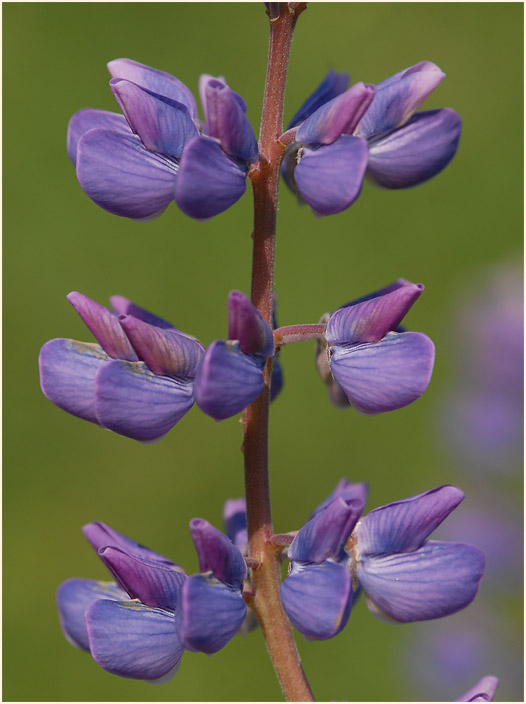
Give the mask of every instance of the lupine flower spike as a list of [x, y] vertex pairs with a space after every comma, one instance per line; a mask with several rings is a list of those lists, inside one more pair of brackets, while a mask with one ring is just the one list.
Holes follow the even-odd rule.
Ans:
[[196, 339], [179, 331], [169, 323], [147, 312], [120, 296], [114, 296], [111, 300], [116, 312], [111, 311], [78, 292], [72, 292], [67, 297], [100, 344], [79, 342], [68, 339], [54, 339], [45, 344], [40, 353], [39, 365], [42, 390], [49, 400], [75, 416], [90, 421], [115, 432], [140, 441], [148, 442], [161, 439], [193, 406], [193, 379], [204, 349]]
[[128, 59], [116, 59], [107, 64], [111, 76], [110, 87], [123, 115], [96, 109], [79, 110], [70, 121], [68, 132], [68, 155], [75, 166], [80, 185], [91, 199], [110, 213], [138, 220], [150, 220], [161, 215], [174, 198], [185, 213], [195, 218], [206, 219], [227, 209], [243, 195], [249, 164], [258, 160], [257, 141], [246, 115], [246, 106], [241, 97], [229, 88], [224, 78], [201, 77], [200, 88], [206, 119], [204, 125], [199, 121], [195, 99], [189, 89], [180, 81], [169, 74]]
[[428, 540], [429, 536], [464, 498], [462, 491], [454, 486], [444, 486], [376, 509], [360, 519], [365, 497], [364, 485], [354, 485], [343, 479], [333, 493], [315, 511], [296, 536], [287, 553], [291, 560], [290, 573], [281, 588], [282, 603], [293, 625], [309, 639], [321, 640], [333, 637], [344, 627], [359, 591], [363, 590], [369, 609], [382, 620], [403, 623], [438, 618], [452, 614], [468, 606], [476, 595], [484, 568], [484, 557], [477, 548], [464, 544]]
[[348, 75], [329, 72], [322, 83], [291, 120], [288, 129], [295, 129], [295, 138], [288, 148], [282, 166], [282, 174], [288, 186], [318, 214], [327, 215], [338, 213], [350, 206], [359, 197], [364, 176], [377, 185], [392, 189], [407, 188], [424, 182], [436, 175], [451, 161], [457, 151], [461, 128], [461, 119], [454, 110], [444, 109], [416, 113], [419, 107], [446, 75], [434, 64], [424, 61], [394, 75], [375, 86], [358, 83], [347, 91]]
[[246, 574], [246, 566], [242, 555], [226, 536], [202, 519], [194, 519], [190, 526], [198, 554], [201, 574], [188, 577], [179, 565], [116, 532], [103, 523], [91, 523], [84, 527], [84, 534], [117, 582], [107, 583], [84, 579], [70, 579], [59, 586], [57, 600], [61, 625], [67, 639], [74, 645], [88, 651], [102, 668], [116, 675], [158, 683], [169, 681], [177, 672], [184, 649], [212, 654], [222, 648], [237, 632], [247, 612], [241, 593], [242, 580]]
[[318, 369], [329, 390], [329, 396], [336, 406], [350, 405], [361, 413], [370, 415], [394, 410], [410, 404], [422, 395], [430, 382], [434, 361], [434, 344], [425, 334], [416, 332], [406, 332], [399, 324], [424, 290], [424, 286], [400, 279], [385, 288], [348, 304], [331, 314], [326, 314], [321, 320], [327, 324], [325, 335], [318, 344], [316, 360]]

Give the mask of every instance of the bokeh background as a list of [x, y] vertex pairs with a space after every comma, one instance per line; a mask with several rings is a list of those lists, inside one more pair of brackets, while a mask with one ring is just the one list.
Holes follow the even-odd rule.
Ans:
[[[196, 91], [200, 73], [223, 75], [246, 100], [254, 129], [258, 127], [266, 62], [267, 24], [262, 3], [7, 3], [3, 4], [4, 98], [4, 641], [4, 701], [280, 700], [281, 694], [258, 631], [236, 638], [215, 657], [187, 653], [173, 682], [157, 687], [111, 676], [62, 638], [54, 604], [56, 586], [71, 576], [106, 579], [105, 570], [79, 531], [83, 524], [99, 519], [194, 571], [198, 570], [187, 522], [197, 515], [221, 526], [222, 500], [243, 495], [241, 428], [236, 418], [218, 424], [195, 408], [158, 445], [144, 446], [67, 415], [46, 400], [39, 390], [37, 359], [40, 346], [52, 337], [92, 338], [64, 297], [75, 289], [104, 304], [112, 294], [123, 294], [207, 343], [226, 334], [226, 295], [233, 288], [249, 292], [251, 249], [251, 195], [207, 224], [191, 221], [172, 205], [160, 219], [144, 225], [108, 215], [81, 191], [64, 147], [68, 118], [84, 106], [118, 111], [108, 86], [107, 60], [126, 56], [172, 73]], [[506, 326], [501, 351], [521, 327], [523, 58], [523, 8], [521, 3], [312, 3], [299, 20], [291, 58], [285, 118], [289, 118], [330, 68], [351, 72], [354, 81], [376, 82], [423, 59], [436, 62], [448, 75], [424, 107], [453, 107], [464, 117], [459, 154], [443, 174], [417, 189], [395, 192], [365, 186], [359, 200], [345, 213], [318, 221], [283, 188], [280, 201], [276, 277], [280, 325], [317, 321], [323, 313], [401, 277], [426, 284], [426, 291], [406, 320], [411, 328], [430, 334], [437, 346], [436, 370], [425, 397], [401, 411], [372, 418], [333, 408], [313, 365], [313, 344], [296, 345], [281, 352], [286, 385], [272, 409], [270, 449], [274, 522], [277, 533], [297, 529], [342, 476], [370, 483], [370, 508], [447, 483], [458, 484], [469, 492], [458, 516], [480, 511], [483, 498], [512, 524], [492, 542], [495, 558], [488, 560], [488, 584], [469, 610], [440, 623], [398, 627], [379, 622], [360, 601], [343, 633], [328, 643], [297, 641], [314, 690], [319, 700], [453, 700], [487, 673], [502, 677], [496, 700], [521, 700], [522, 479], [520, 441], [515, 435], [490, 463], [478, 444], [487, 432], [464, 433], [461, 419], [453, 425], [462, 453], [447, 424], [452, 392], [461, 388], [471, 361], [492, 337], [493, 326], [473, 337], [457, 315], [469, 300], [481, 304], [497, 277], [519, 311], [514, 323]], [[476, 542], [480, 533], [459, 527], [452, 539]], [[520, 396], [520, 361], [507, 359]], [[448, 661], [433, 653], [443, 640], [442, 653], [458, 653]], [[521, 428], [521, 403], [510, 414]], [[492, 368], [473, 382], [483, 389]]]

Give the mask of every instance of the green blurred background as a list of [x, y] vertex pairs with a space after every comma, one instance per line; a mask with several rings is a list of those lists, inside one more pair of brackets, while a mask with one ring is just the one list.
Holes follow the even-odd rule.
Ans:
[[[140, 224], [109, 215], [84, 196], [65, 151], [68, 118], [83, 106], [118, 111], [108, 86], [107, 61], [126, 56], [172, 73], [195, 91], [200, 73], [222, 74], [245, 99], [254, 129], [258, 127], [266, 62], [267, 22], [262, 3], [250, 3], [7, 3], [3, 5], [4, 48], [4, 620], [4, 701], [279, 700], [281, 695], [258, 631], [236, 638], [214, 658], [187, 653], [173, 682], [157, 687], [111, 676], [62, 638], [54, 604], [56, 586], [71, 576], [106, 579], [106, 572], [81, 534], [81, 525], [98, 519], [181, 563], [189, 572], [198, 571], [187, 522], [198, 515], [220, 526], [223, 499], [243, 495], [241, 430], [237, 417], [218, 424], [194, 408], [164, 440], [148, 447], [105, 431], [56, 409], [40, 392], [36, 357], [42, 344], [52, 337], [92, 338], [64, 297], [75, 289], [104, 304], [112, 294], [123, 294], [207, 343], [226, 334], [226, 295], [233, 288], [249, 292], [251, 251], [251, 194], [206, 225], [187, 218], [173, 205], [156, 222]], [[412, 191], [381, 191], [366, 185], [358, 201], [345, 213], [318, 221], [282, 188], [278, 224], [276, 279], [280, 325], [317, 321], [323, 313], [401, 277], [426, 284], [426, 291], [407, 319], [410, 327], [430, 334], [437, 346], [436, 370], [429, 391], [420, 401], [397, 412], [370, 419], [331, 407], [313, 364], [313, 346], [308, 342], [282, 351], [286, 387], [272, 408], [270, 450], [274, 522], [277, 533], [296, 529], [342, 476], [371, 483], [370, 508], [447, 483], [461, 483], [455, 464], [440, 450], [434, 425], [437, 403], [450, 384], [454, 360], [443, 352], [451, 346], [449, 320], [463, 295], [463, 282], [492, 265], [522, 259], [523, 6], [517, 3], [312, 3], [299, 20], [291, 58], [285, 117], [287, 121], [330, 68], [351, 72], [353, 81], [376, 82], [423, 59], [436, 62], [448, 75], [424, 107], [453, 107], [462, 115], [464, 127], [458, 157], [434, 180]], [[390, 627], [371, 616], [362, 599], [341, 636], [323, 644], [297, 639], [307, 673], [319, 700], [426, 700], [427, 692], [417, 688], [397, 657], [412, 637], [411, 626]], [[497, 699], [521, 699], [521, 691], [503, 681]], [[445, 677], [442, 698], [453, 701], [464, 690], [452, 692]], [[520, 624], [520, 597], [511, 603], [513, 617]], [[505, 481], [520, 493], [520, 479]]]

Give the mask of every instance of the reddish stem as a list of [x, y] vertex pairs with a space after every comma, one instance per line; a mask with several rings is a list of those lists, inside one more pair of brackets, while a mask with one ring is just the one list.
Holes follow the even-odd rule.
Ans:
[[[280, 568], [279, 551], [269, 542], [273, 532], [271, 515], [268, 464], [268, 429], [270, 380], [272, 371], [272, 360], [268, 360], [264, 373], [265, 387], [258, 399], [245, 410], [243, 415], [244, 433], [245, 480], [250, 558], [259, 561], [260, 567], [252, 573], [253, 596], [251, 603], [259, 621], [272, 661], [287, 701], [315, 701], [304, 673], [294, 640], [292, 630], [282, 606], [280, 598]], [[278, 140], [283, 131], [282, 127], [284, 96], [289, 57], [294, 27], [298, 16], [305, 9], [306, 3], [271, 3], [269, 55], [259, 143], [260, 161], [249, 173], [253, 184], [254, 202], [253, 262], [251, 300], [266, 321], [272, 326], [275, 240], [279, 171], [284, 147]]]
[[274, 331], [274, 339], [276, 347], [280, 347], [305, 340], [320, 339], [325, 333], [327, 325], [322, 323], [323, 324], [310, 324], [287, 326], [279, 328]]

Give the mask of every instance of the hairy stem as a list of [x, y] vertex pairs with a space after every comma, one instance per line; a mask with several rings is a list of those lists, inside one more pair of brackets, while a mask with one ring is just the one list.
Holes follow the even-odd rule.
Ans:
[[[260, 563], [259, 568], [253, 570], [253, 597], [250, 601], [259, 621], [272, 661], [287, 701], [315, 701], [304, 673], [290, 626], [280, 601], [280, 551], [269, 541], [273, 533], [271, 513], [268, 462], [268, 431], [270, 384], [273, 360], [268, 360], [264, 373], [265, 387], [259, 398], [245, 410], [243, 416], [244, 433], [245, 483], [250, 558]], [[267, 3], [270, 20], [269, 55], [259, 143], [260, 161], [250, 172], [254, 196], [253, 258], [251, 300], [268, 323], [272, 326], [275, 242], [279, 171], [284, 146], [278, 142], [282, 130], [284, 95], [290, 50], [294, 28], [298, 16], [305, 8], [305, 3]]]

